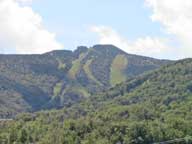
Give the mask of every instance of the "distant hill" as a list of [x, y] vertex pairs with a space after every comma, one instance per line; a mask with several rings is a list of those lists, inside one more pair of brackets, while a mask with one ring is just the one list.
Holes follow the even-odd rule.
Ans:
[[90, 48], [82, 46], [78, 47], [75, 51], [62, 50], [49, 52], [41, 55], [0, 55], [0, 117], [11, 117], [17, 113], [31, 111], [35, 111], [43, 109], [58, 108], [65, 106], [69, 106], [86, 98], [95, 93], [103, 91], [111, 87], [128, 79], [148, 71], [158, 68], [171, 62], [166, 60], [161, 60], [140, 56], [128, 54], [116, 47], [111, 45], [96, 45]]
[[22, 140], [19, 134], [24, 133], [24, 142], [39, 143], [47, 144], [55, 143], [59, 144], [62, 143], [113, 144], [149, 144], [162, 142], [163, 143], [178, 143], [187, 144], [192, 142], [192, 59], [184, 59], [162, 67], [160, 69], [140, 75], [116, 86], [105, 92], [95, 95], [93, 95], [84, 101], [67, 108], [60, 110], [47, 111], [30, 114], [19, 115], [15, 120], [6, 127], [2, 127], [0, 134], [1, 138], [8, 138], [13, 135], [12, 143], [13, 142]]

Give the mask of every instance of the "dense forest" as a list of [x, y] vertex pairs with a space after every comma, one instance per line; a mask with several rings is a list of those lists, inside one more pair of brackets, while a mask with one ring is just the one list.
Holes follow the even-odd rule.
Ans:
[[192, 143], [192, 63], [192, 59], [185, 59], [163, 66], [156, 70], [142, 74], [136, 77], [129, 78], [127, 81], [117, 85], [103, 92], [97, 94], [93, 94], [89, 97], [80, 101], [81, 102], [59, 110], [42, 111], [34, 113], [28, 113], [17, 115], [13, 120], [0, 122], [0, 143], [10, 144], [14, 143], [19, 144], [26, 144], [30, 143], [41, 144], [118, 144], [151, 144], [155, 143], [160, 144], [160, 142], [169, 143], [189, 144]]

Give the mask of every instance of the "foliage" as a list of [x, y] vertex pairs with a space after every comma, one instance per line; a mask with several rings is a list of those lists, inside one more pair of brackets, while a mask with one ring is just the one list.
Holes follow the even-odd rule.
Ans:
[[180, 143], [187, 144], [191, 143], [192, 129], [192, 93], [191, 89], [192, 69], [192, 59], [186, 59], [163, 67], [157, 70], [138, 76], [118, 85], [103, 93], [91, 96], [82, 102], [60, 110], [44, 111], [32, 114], [19, 115], [15, 120], [2, 125], [0, 131], [0, 137], [6, 141], [31, 143], [50, 144], [48, 143], [65, 144], [149, 144], [157, 142], [172, 141], [180, 141]]

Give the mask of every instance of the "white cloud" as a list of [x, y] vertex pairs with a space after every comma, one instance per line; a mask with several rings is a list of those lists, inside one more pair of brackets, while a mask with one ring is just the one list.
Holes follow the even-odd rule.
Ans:
[[116, 32], [116, 31], [109, 27], [101, 26], [92, 26], [91, 29], [91, 31], [97, 33], [99, 36], [99, 40], [100, 44], [112, 44], [116, 46], [129, 53], [137, 54], [142, 55], [160, 57], [165, 53], [170, 51], [170, 47], [167, 46], [168, 40], [166, 39], [147, 37], [142, 38], [138, 38], [138, 39], [134, 41], [130, 41], [126, 39]]
[[152, 14], [151, 18], [153, 22], [154, 21], [160, 22], [164, 30], [167, 34], [166, 38], [164, 39], [157, 37], [149, 37], [139, 38], [134, 41], [130, 41], [126, 39], [121, 36], [114, 30], [110, 28], [101, 26], [102, 27], [93, 27], [91, 30], [99, 34], [100, 39], [100, 43], [107, 43], [116, 45], [120, 47], [127, 52], [139, 54], [151, 56], [161, 55], [163, 58], [163, 55], [170, 56], [177, 58], [192, 57], [192, 0], [144, 0], [147, 6], [152, 9]]
[[[92, 31], [100, 35], [99, 36], [101, 44], [112, 44], [116, 45], [121, 48], [127, 52], [132, 53], [150, 56], [160, 57], [162, 55], [169, 53], [174, 53], [177, 57], [192, 56], [192, 39], [191, 41], [192, 33], [192, 0], [145, 0], [146, 4], [154, 11], [151, 17], [153, 21], [157, 21], [161, 23], [166, 32], [167, 32], [170, 39], [164, 38], [146, 36], [146, 37], [136, 39], [135, 41], [131, 41], [126, 39], [113, 29], [109, 27], [99, 26], [92, 26]], [[0, 52], [3, 48], [5, 52], [12, 52], [12, 49], [16, 49], [16, 53], [41, 53], [49, 51], [56, 49], [60, 49], [64, 46], [56, 41], [55, 34], [50, 32], [43, 26], [43, 22], [42, 18], [39, 14], [34, 12], [32, 8], [28, 5], [24, 5], [30, 3], [34, 0], [0, 0]], [[175, 42], [180, 45], [174, 45], [180, 49], [173, 49], [169, 44], [169, 40], [175, 37]]]
[[33, 0], [16, 0], [17, 2], [26, 3], [32, 3]]
[[183, 55], [188, 56], [192, 56], [192, 10], [192, 0], [145, 0], [147, 5], [153, 10], [153, 13], [151, 17], [153, 21], [157, 21], [161, 23], [167, 32], [168, 33], [175, 36], [180, 43], [181, 45], [180, 51]]
[[18, 3], [21, 2], [30, 2], [33, 0], [0, 0], [0, 50], [4, 49], [5, 53], [11, 51], [9, 50], [15, 48], [17, 53], [24, 53], [28, 54], [33, 53], [42, 53], [53, 50], [58, 49], [62, 49], [63, 46], [59, 43], [57, 42], [55, 38], [55, 34], [50, 32], [43, 26], [43, 22], [42, 18], [39, 14], [34, 12], [30, 6], [22, 6]]

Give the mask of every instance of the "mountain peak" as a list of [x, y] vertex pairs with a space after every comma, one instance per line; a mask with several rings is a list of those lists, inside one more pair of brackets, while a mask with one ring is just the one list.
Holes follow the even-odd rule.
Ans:
[[71, 50], [70, 50], [55, 50], [42, 54], [45, 55], [57, 56], [70, 55], [73, 53]]
[[84, 53], [88, 51], [88, 47], [84, 46], [78, 46], [76, 50], [73, 51], [75, 57], [78, 58], [80, 54]]
[[[56, 50], [49, 52], [48, 52], [43, 55], [59, 56], [73, 55], [73, 57], [74, 55], [77, 59], [81, 53], [84, 53], [88, 51], [90, 49], [86, 46], [78, 46], [74, 51], [70, 50]], [[92, 49], [100, 53], [107, 54], [107, 53], [126, 54], [126, 52], [125, 52], [119, 48], [113, 45], [109, 44], [99, 44], [95, 45], [89, 48]]]
[[77, 51], [84, 52], [88, 50], [88, 47], [86, 46], [78, 46], [76, 50], [74, 51]]
[[92, 48], [97, 51], [99, 51], [103, 53], [109, 53], [107, 52], [114, 53], [128, 54], [116, 46], [109, 44], [103, 44], [105, 45], [101, 44], [97, 44], [99, 45], [94, 45]]
[[98, 44], [96, 45], [95, 45], [91, 48], [96, 49], [116, 49], [121, 50], [121, 49], [113, 45], [109, 44]]

